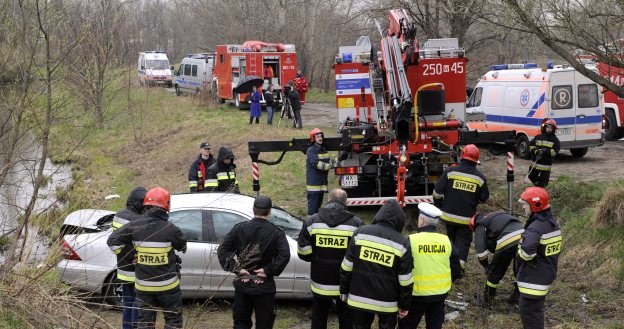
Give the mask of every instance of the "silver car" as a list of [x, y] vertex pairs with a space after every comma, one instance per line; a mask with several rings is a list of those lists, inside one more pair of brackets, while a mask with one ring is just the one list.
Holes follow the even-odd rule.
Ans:
[[[223, 270], [217, 258], [217, 249], [223, 238], [235, 224], [254, 218], [252, 210], [254, 198], [246, 195], [221, 193], [195, 193], [189, 194], [172, 195], [169, 221], [177, 225], [184, 233], [188, 240], [186, 253], [178, 253], [182, 260], [181, 269], [181, 287], [183, 298], [233, 297], [232, 274]], [[120, 286], [116, 281], [116, 258], [105, 243], [112, 231], [111, 225], [114, 212], [105, 210], [86, 209], [74, 212], [67, 216], [61, 228], [61, 242], [64, 258], [57, 265], [61, 280], [79, 290], [103, 295], [106, 301], [112, 304], [119, 304]], [[277, 289], [277, 298], [294, 299], [311, 299], [309, 271], [309, 264], [300, 260], [297, 256], [297, 244], [296, 239], [303, 225], [302, 221], [280, 208], [274, 206], [269, 220], [284, 230], [290, 247], [291, 259], [282, 274], [275, 278]]]

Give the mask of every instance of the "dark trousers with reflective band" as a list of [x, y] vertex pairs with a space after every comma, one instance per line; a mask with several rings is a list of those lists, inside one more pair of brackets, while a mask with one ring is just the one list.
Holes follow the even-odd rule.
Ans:
[[333, 303], [336, 302], [336, 308], [338, 316], [340, 329], [350, 329], [353, 327], [352, 312], [348, 305], [337, 298], [335, 299], [325, 298], [314, 296], [313, 301], [312, 318], [311, 329], [327, 329], [328, 314]]
[[155, 328], [157, 311], [162, 311], [165, 319], [165, 329], [182, 328], [183, 323], [182, 310], [182, 299], [180, 289], [175, 289], [174, 291], [170, 291], [158, 293], [144, 293], [139, 290], [136, 293], [137, 303], [139, 307], [138, 318], [138, 324], [137, 328], [142, 329], [151, 329]]
[[459, 257], [463, 262], [467, 261], [469, 250], [472, 243], [473, 238], [473, 234], [468, 225], [460, 225], [450, 224], [444, 221], [446, 229], [446, 234], [449, 238], [453, 245], [453, 247], [457, 249], [457, 253]]
[[235, 292], [235, 297], [233, 307], [233, 313], [234, 329], [247, 329], [252, 328], [252, 314], [255, 310], [255, 329], [272, 329], [276, 313], [275, 304], [275, 294], [254, 295], [244, 294], [237, 289]]
[[[353, 310], [353, 329], [370, 329], [374, 319], [376, 313], [369, 312], [358, 310]], [[397, 313], [378, 313], [378, 325], [379, 329], [395, 329], [397, 322]]]
[[122, 286], [122, 303], [123, 307], [122, 314], [122, 329], [133, 329], [137, 328], [138, 313], [138, 309], [136, 301], [136, 294], [134, 286], [134, 283], [123, 283]]
[[444, 312], [445, 308], [444, 300], [438, 302], [422, 303], [412, 301], [408, 315], [403, 319], [399, 320], [399, 329], [413, 329], [417, 328], [423, 315], [425, 316], [426, 325], [426, 329], [441, 329], [444, 322], [445, 316]]
[[520, 315], [523, 326], [523, 329], [544, 329], [544, 308], [545, 298], [534, 299], [525, 297], [524, 295], [520, 295], [519, 305]]
[[514, 261], [517, 250], [517, 245], [515, 244], [503, 251], [494, 255], [490, 263], [488, 270], [488, 275], [487, 280], [491, 283], [498, 284], [504, 276], [512, 261]]
[[[535, 186], [540, 187], [545, 187], [549, 184], [550, 171], [544, 170], [540, 170], [536, 168], [534, 168], [529, 174], [528, 176], [531, 181]], [[529, 167], [530, 171], [532, 167]]]
[[308, 192], [307, 195], [308, 206], [307, 211], [308, 216], [310, 216], [316, 214], [321, 206], [322, 205], [324, 193], [312, 193]]

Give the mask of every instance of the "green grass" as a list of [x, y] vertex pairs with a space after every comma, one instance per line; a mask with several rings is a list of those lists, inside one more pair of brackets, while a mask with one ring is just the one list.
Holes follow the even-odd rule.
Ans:
[[333, 91], [326, 92], [321, 89], [317, 88], [310, 88], [306, 95], [306, 102], [315, 103], [335, 103], [336, 101], [335, 92]]

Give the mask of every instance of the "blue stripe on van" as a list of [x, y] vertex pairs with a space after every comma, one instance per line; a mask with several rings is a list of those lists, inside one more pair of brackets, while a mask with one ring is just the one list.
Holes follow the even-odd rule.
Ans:
[[[517, 124], [531, 126], [538, 126], [541, 124], [542, 118], [532, 118], [522, 117], [506, 116], [486, 114], [486, 121], [498, 123], [499, 122], [504, 123]], [[602, 123], [602, 115], [596, 115], [594, 116], [587, 116], [579, 118], [575, 117], [570, 117], [554, 118], [558, 126], [581, 124]]]
[[545, 93], [542, 93], [542, 94], [532, 107], [531, 109], [526, 116], [527, 117], [532, 117], [541, 104], [544, 103], [545, 97]]
[[183, 85], [200, 86], [201, 86], [201, 83], [199, 82], [190, 81], [186, 80], [176, 80], [177, 83]]

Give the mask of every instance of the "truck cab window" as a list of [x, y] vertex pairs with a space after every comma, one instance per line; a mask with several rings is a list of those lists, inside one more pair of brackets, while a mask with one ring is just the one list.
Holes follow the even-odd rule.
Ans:
[[483, 88], [482, 87], [478, 87], [480, 88], [477, 88], [473, 91], [471, 96], [467, 105], [467, 107], [477, 107], [481, 105], [481, 101]]

